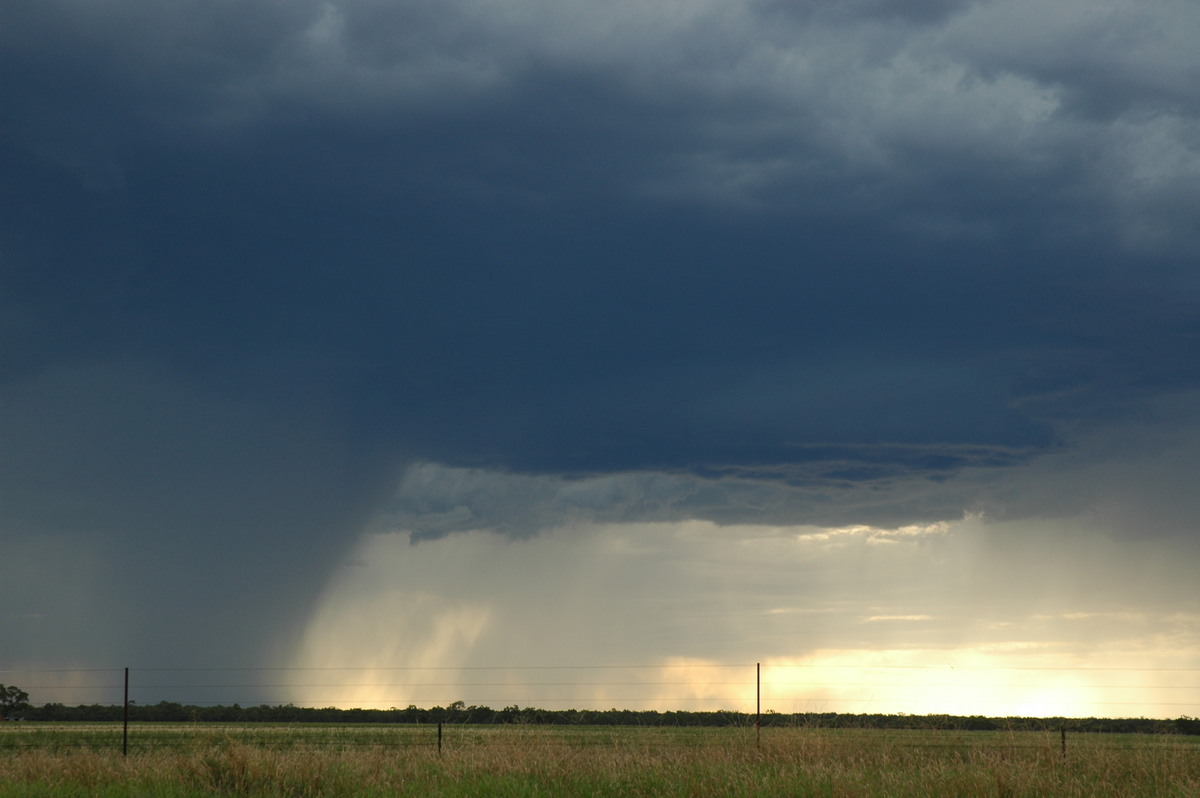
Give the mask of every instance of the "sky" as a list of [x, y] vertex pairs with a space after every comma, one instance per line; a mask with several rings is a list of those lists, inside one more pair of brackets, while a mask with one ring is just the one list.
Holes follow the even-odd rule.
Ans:
[[8, 0], [0, 13], [0, 682], [28, 685], [32, 701], [108, 701], [115, 668], [155, 674], [138, 699], [380, 706], [475, 704], [748, 709], [759, 662], [773, 710], [1177, 717], [1200, 714], [1200, 496], [1200, 61], [1200, 8], [1188, 0], [664, 0], [437, 0]]

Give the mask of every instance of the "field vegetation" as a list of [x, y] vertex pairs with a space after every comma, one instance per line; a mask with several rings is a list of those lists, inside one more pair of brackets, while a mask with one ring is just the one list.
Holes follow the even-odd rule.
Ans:
[[1194, 796], [1200, 794], [1200, 738], [1180, 735], [1069, 734], [1064, 755], [1061, 732], [792, 728], [762, 729], [761, 736], [751, 727], [612, 727], [513, 725], [460, 725], [443, 727], [440, 749], [437, 726], [406, 724], [137, 724], [129, 729], [128, 756], [123, 755], [120, 723], [26, 723], [0, 724], [0, 796], [356, 796], [1073, 796]]

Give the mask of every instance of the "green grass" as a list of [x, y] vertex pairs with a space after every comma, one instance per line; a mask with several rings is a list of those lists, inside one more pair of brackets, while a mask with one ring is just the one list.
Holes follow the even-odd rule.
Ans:
[[0, 726], [0, 796], [344, 796], [1035, 796], [1058, 795], [1131, 796], [1200, 796], [1200, 739], [1170, 736], [1069, 734], [1065, 759], [1058, 733], [764, 729], [759, 747], [752, 729], [519, 726], [446, 726], [439, 754], [435, 726], [137, 724], [130, 729], [130, 756], [121, 756], [119, 724], [24, 724]]

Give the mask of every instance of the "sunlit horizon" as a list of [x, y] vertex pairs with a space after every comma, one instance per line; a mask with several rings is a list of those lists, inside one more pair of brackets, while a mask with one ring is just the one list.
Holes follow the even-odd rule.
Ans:
[[[680, 711], [797, 714], [811, 713], [1015, 717], [1133, 717], [1172, 718], [1193, 713], [1200, 691], [1196, 669], [1120, 666], [989, 665], [980, 652], [833, 652], [806, 660], [729, 664], [686, 660], [659, 665], [559, 666], [368, 669], [356, 672], [328, 670], [345, 680], [337, 684], [297, 684], [286, 693], [295, 705], [375, 708], [448, 706], [453, 703], [498, 708], [514, 705], [544, 709]], [[948, 664], [927, 664], [938, 658]]]
[[[1107, 666], [1054, 664], [1045, 657], [1014, 658], [977, 650], [824, 651], [807, 658], [738, 663], [677, 659], [657, 664], [256, 668], [131, 668], [130, 698], [145, 706], [163, 701], [200, 705], [291, 705], [316, 708], [373, 709], [433, 708], [450, 706], [592, 711], [727, 712], [754, 714], [946, 715], [995, 717], [1138, 718], [1167, 719], [1194, 715], [1200, 698], [1200, 672], [1196, 668], [1136, 665], [1128, 658], [1109, 659]], [[34, 669], [4, 671], [0, 681], [26, 688], [33, 704], [118, 704], [122, 698], [121, 669]]]
[[[1121, 609], [1118, 595], [1085, 585], [1038, 593], [1030, 585], [1055, 563], [1021, 563], [1026, 528], [968, 516], [956, 522], [915, 528], [722, 527], [705, 522], [568, 526], [517, 542], [483, 530], [414, 543], [404, 534], [367, 534], [323, 594], [288, 665], [339, 675], [335, 684], [290, 687], [285, 699], [299, 705], [386, 707], [466, 705], [593, 709], [613, 708], [744, 712], [762, 712], [1083, 717], [1176, 717], [1200, 713], [1200, 669], [1189, 642], [1199, 619], [1177, 609]], [[1119, 558], [1093, 546], [1097, 564], [1115, 568]], [[1055, 535], [1068, 540], [1074, 531], [1060, 522]], [[537, 593], [519, 587], [537, 583]]]

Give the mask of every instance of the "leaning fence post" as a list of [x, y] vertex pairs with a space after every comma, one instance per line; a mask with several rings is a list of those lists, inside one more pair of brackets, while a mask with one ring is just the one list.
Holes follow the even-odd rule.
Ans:
[[1067, 757], [1067, 742], [1066, 729], [1064, 725], [1061, 729], [1061, 752], [1063, 760], [1065, 761]]

